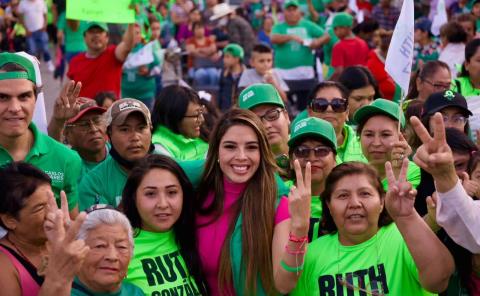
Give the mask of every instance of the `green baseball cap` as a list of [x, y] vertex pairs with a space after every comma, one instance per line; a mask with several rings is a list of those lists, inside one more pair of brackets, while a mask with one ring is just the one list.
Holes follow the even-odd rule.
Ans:
[[290, 150], [300, 139], [307, 137], [318, 137], [320, 138], [335, 151], [337, 150], [337, 141], [335, 131], [332, 125], [327, 121], [314, 117], [309, 117], [304, 119], [297, 121], [291, 126], [291, 134], [288, 143]]
[[300, 5], [298, 1], [296, 0], [289, 0], [285, 1], [285, 2], [283, 6], [285, 9], [291, 6], [299, 7]]
[[332, 26], [333, 28], [340, 27], [352, 27], [353, 25], [353, 16], [348, 13], [342, 12], [336, 14], [333, 19]]
[[20, 66], [25, 69], [25, 71], [5, 72], [0, 72], [0, 80], [15, 79], [26, 79], [32, 81], [35, 85], [36, 81], [35, 69], [34, 64], [27, 58], [15, 53], [4, 52], [0, 54], [0, 67], [10, 63], [16, 64]]
[[87, 25], [86, 25], [83, 33], [85, 34], [87, 31], [94, 27], [98, 27], [107, 32], [109, 32], [109, 31], [108, 27], [106, 23], [100, 22], [90, 21], [92, 22], [88, 22]]
[[225, 55], [227, 53], [233, 56], [238, 58], [243, 59], [244, 55], [244, 51], [242, 47], [240, 45], [233, 43], [231, 43], [226, 46], [223, 51]]
[[389, 117], [395, 120], [400, 122], [402, 128], [404, 128], [406, 122], [405, 117], [403, 113], [400, 109], [400, 107], [397, 103], [384, 99], [376, 99], [370, 104], [362, 107], [357, 110], [354, 115], [354, 119], [358, 124], [362, 124], [372, 117], [376, 115], [384, 115]]
[[285, 108], [285, 106], [278, 92], [273, 85], [267, 84], [257, 83], [259, 84], [254, 84], [246, 88], [240, 93], [238, 102], [239, 108], [244, 109], [251, 109], [259, 105], [266, 104], [270, 104]]

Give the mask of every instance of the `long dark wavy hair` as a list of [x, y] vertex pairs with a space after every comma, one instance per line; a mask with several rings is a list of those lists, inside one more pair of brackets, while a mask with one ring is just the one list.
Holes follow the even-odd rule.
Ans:
[[[224, 200], [224, 175], [218, 163], [221, 140], [230, 128], [236, 126], [246, 126], [252, 129], [257, 136], [260, 153], [260, 163], [257, 170], [248, 182], [242, 195], [235, 207], [235, 215], [229, 225], [226, 239], [221, 251], [218, 283], [221, 290], [231, 284], [232, 272], [232, 263], [230, 257], [230, 242], [238, 216], [242, 214], [242, 263], [246, 273], [245, 295], [255, 295], [257, 288], [257, 276], [261, 281], [264, 289], [269, 296], [275, 294], [272, 261], [272, 245], [277, 188], [274, 175], [277, 169], [274, 157], [271, 151], [263, 124], [258, 117], [251, 111], [234, 108], [224, 114], [220, 119], [212, 133], [204, 172], [198, 192], [198, 197], [196, 208], [200, 215], [213, 216], [212, 223], [222, 215]], [[213, 202], [207, 204], [208, 194], [213, 191], [214, 195]]]
[[135, 231], [134, 236], [138, 236], [142, 228], [142, 221], [136, 205], [136, 192], [145, 175], [154, 169], [161, 169], [171, 172], [178, 180], [183, 192], [183, 202], [182, 211], [178, 219], [173, 226], [173, 231], [181, 254], [191, 275], [193, 276], [202, 295], [208, 295], [207, 285], [202, 272], [200, 259], [197, 247], [197, 240], [195, 228], [194, 197], [194, 191], [193, 187], [182, 168], [173, 160], [167, 156], [151, 154], [142, 159], [131, 171], [124, 188], [120, 207], [129, 220]]
[[[359, 162], [345, 162], [335, 167], [328, 176], [325, 182], [326, 186], [321, 198], [322, 202], [322, 228], [326, 234], [335, 233], [339, 230], [338, 229], [329, 210], [328, 205], [330, 203], [333, 192], [338, 182], [344, 177], [354, 175], [365, 175], [369, 179], [370, 183], [377, 191], [382, 200], [385, 196], [385, 192], [383, 188], [382, 183], [375, 169], [368, 164]], [[386, 209], [385, 206], [379, 216], [378, 227], [386, 226], [393, 222]]]

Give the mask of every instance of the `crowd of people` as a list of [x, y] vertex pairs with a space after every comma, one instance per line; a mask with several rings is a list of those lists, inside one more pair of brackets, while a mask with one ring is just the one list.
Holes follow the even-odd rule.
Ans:
[[[133, 0], [129, 7], [135, 15], [135, 23], [117, 24], [68, 18], [65, 0], [0, 0], [0, 295], [46, 296], [139, 295], [417, 295], [480, 296], [480, 55], [480, 0], [415, 1], [414, 50], [410, 88], [405, 95], [385, 69], [385, 61], [402, 3], [389, 0], [252, 0], [223, 2], [216, 0]], [[43, 88], [40, 67], [44, 73], [65, 81], [57, 98], [44, 98], [54, 104], [47, 126], [35, 118]], [[448, 18], [440, 27], [434, 17], [444, 5]]]

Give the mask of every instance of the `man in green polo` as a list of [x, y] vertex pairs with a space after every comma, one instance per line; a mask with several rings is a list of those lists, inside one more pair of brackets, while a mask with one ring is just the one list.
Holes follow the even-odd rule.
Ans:
[[25, 57], [15, 53], [0, 53], [0, 167], [13, 161], [22, 161], [32, 164], [47, 173], [52, 180], [52, 189], [58, 201], [62, 190], [66, 193], [70, 212], [73, 217], [78, 213], [77, 200], [78, 202], [77, 181], [80, 173], [81, 161], [78, 154], [39, 131], [32, 120], [38, 90], [36, 86], [36, 75], [33, 63]]
[[122, 99], [117, 101], [106, 111], [105, 116], [107, 130], [107, 134], [110, 140], [111, 146], [108, 157], [94, 168], [85, 176], [81, 180], [79, 188], [80, 195], [79, 204], [80, 209], [84, 210], [95, 204], [108, 204], [117, 207], [121, 199], [123, 189], [129, 173], [138, 161], [154, 150], [154, 146], [151, 143], [151, 132], [152, 128], [150, 112], [147, 106], [139, 100], [133, 99]]
[[238, 102], [239, 108], [251, 110], [253, 112], [260, 118], [266, 130], [269, 143], [279, 166], [284, 169], [288, 167], [288, 145], [290, 120], [284, 104], [278, 92], [272, 84], [253, 84], [242, 91], [239, 96]]

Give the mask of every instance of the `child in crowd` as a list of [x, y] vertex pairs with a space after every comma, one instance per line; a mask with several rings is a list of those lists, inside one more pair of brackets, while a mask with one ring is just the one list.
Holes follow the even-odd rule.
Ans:
[[241, 76], [238, 84], [238, 88], [241, 89], [245, 88], [253, 84], [260, 83], [267, 83], [271, 84], [276, 88], [284, 102], [288, 101], [286, 93], [290, 90], [285, 82], [273, 68], [273, 52], [271, 48], [265, 44], [256, 44], [253, 49], [250, 61], [251, 68], [244, 71]]
[[218, 103], [218, 107], [223, 111], [228, 110], [233, 104], [236, 99], [238, 93], [238, 84], [240, 77], [244, 71], [245, 67], [242, 62], [244, 57], [244, 52], [243, 48], [239, 44], [231, 43], [224, 48], [223, 52], [224, 54], [223, 59], [224, 67], [221, 73], [220, 78], [219, 84]]

